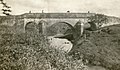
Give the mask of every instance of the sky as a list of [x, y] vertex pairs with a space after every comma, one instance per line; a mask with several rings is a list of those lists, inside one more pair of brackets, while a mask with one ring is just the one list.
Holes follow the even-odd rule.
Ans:
[[[34, 13], [41, 13], [43, 9], [45, 13], [52, 12], [50, 13], [54, 12], [58, 12], [67, 13], [65, 12], [69, 10], [72, 14], [72, 12], [77, 13], [75, 12], [79, 13], [77, 12], [81, 13], [85, 13], [89, 11], [93, 13], [107, 14], [105, 15], [107, 15], [120, 17], [120, 0], [5, 0], [3, 1], [7, 3], [7, 5], [11, 6], [12, 12], [13, 15], [17, 15], [25, 13], [28, 13], [30, 11]], [[2, 13], [0, 10], [0, 15], [2, 15]], [[2, 8], [2, 5], [0, 5], [0, 8]]]

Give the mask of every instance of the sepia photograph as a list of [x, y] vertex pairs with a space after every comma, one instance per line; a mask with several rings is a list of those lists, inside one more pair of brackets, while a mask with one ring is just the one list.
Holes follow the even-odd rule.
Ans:
[[0, 70], [120, 70], [120, 0], [0, 0]]

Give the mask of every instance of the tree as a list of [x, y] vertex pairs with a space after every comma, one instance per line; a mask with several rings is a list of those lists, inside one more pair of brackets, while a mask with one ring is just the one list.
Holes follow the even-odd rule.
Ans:
[[88, 18], [90, 24], [92, 25], [96, 25], [97, 28], [99, 28], [104, 24], [102, 23], [106, 24], [107, 18], [108, 17], [102, 14], [95, 14], [95, 15]]
[[7, 15], [7, 16], [12, 14], [9, 13], [13, 11], [10, 10], [11, 7], [6, 4], [3, 0], [0, 0], [0, 1], [3, 6], [2, 10], [3, 12], [3, 14]]

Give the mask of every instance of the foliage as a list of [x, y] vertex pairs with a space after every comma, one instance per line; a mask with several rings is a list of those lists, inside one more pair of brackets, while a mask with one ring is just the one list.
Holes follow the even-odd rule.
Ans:
[[10, 15], [11, 10], [10, 9], [11, 7], [7, 5], [4, 1], [5, 0], [0, 0], [0, 1], [3, 6], [3, 8], [1, 10], [4, 12], [2, 13], [6, 15], [6, 16]]
[[120, 25], [113, 25], [115, 26], [111, 26], [103, 28], [101, 28], [100, 30], [96, 31], [88, 32], [85, 33], [89, 35], [85, 35], [78, 40], [76, 40], [76, 42], [73, 47], [73, 48], [69, 54], [74, 55], [72, 56], [76, 59], [82, 58], [78, 56], [83, 55], [84, 63], [88, 65], [96, 65], [104, 67], [110, 70], [120, 70], [120, 43], [119, 45], [120, 41], [120, 31], [119, 33], [120, 28], [119, 30]]
[[73, 60], [71, 56], [69, 56], [64, 52], [60, 51], [49, 46], [49, 43], [47, 43], [47, 39], [41, 34], [37, 33], [25, 33], [17, 34], [10, 32], [12, 33], [8, 32], [5, 32], [0, 35], [1, 37], [0, 42], [1, 40], [0, 45], [0, 69], [3, 70], [83, 70], [84, 66], [81, 60]]
[[6, 17], [0, 16], [0, 24], [7, 19], [6, 18]]
[[107, 19], [107, 16], [102, 14], [96, 14], [93, 16], [89, 17], [88, 21], [89, 19], [89, 23], [93, 24], [97, 24], [99, 27], [102, 26], [103, 23], [106, 23]]

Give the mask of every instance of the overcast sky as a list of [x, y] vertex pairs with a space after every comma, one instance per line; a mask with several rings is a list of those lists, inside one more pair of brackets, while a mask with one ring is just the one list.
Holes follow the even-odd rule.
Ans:
[[[22, 14], [30, 11], [35, 12], [40, 12], [41, 14], [41, 10], [44, 10], [44, 12], [66, 12], [68, 10], [71, 12], [83, 12], [81, 13], [89, 11], [95, 13], [101, 13], [109, 15], [118, 16], [120, 17], [120, 0], [5, 0], [7, 4], [11, 6], [12, 8], [12, 14]], [[0, 8], [2, 8], [2, 5], [0, 5]], [[0, 13], [1, 14], [2, 14], [1, 10]]]

